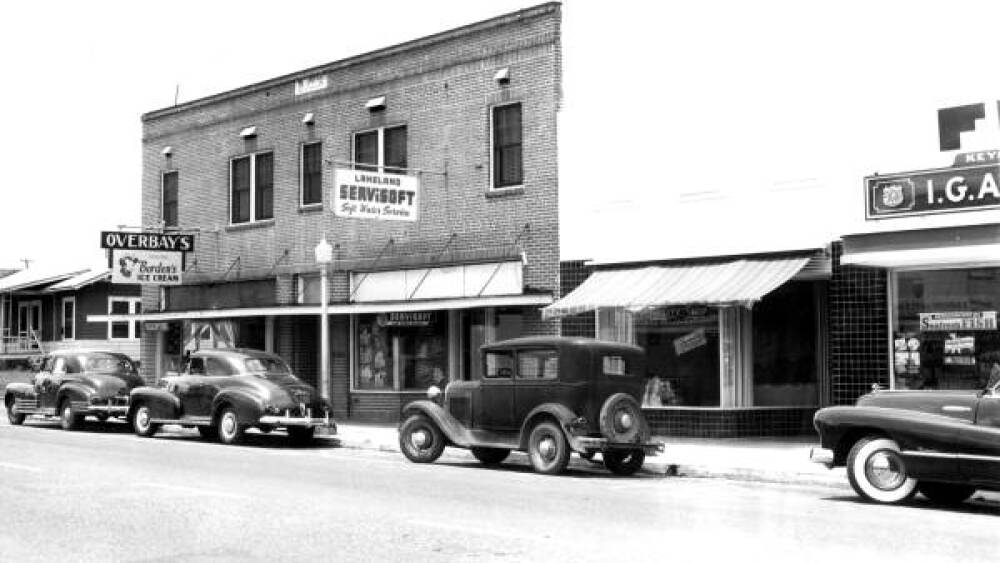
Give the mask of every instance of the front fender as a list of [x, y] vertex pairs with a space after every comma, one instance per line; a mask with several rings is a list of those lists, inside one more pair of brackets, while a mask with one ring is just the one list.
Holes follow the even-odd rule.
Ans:
[[448, 413], [441, 405], [429, 400], [418, 400], [407, 404], [402, 411], [402, 422], [414, 414], [423, 414], [432, 420], [452, 444], [461, 447], [471, 447], [472, 443], [467, 430], [460, 422]]
[[69, 398], [69, 400], [77, 402], [87, 402], [88, 404], [95, 391], [91, 387], [79, 382], [67, 382], [60, 386], [56, 398], [56, 406], [60, 405], [65, 398]]
[[244, 424], [255, 424], [264, 414], [265, 406], [262, 398], [256, 395], [241, 389], [227, 389], [218, 393], [213, 400], [212, 409], [213, 418], [218, 415], [225, 404], [235, 409], [239, 423]]
[[574, 435], [571, 430], [572, 423], [578, 418], [578, 415], [563, 404], [555, 403], [544, 403], [529, 412], [522, 424], [520, 434], [520, 447], [527, 450], [529, 437], [532, 429], [539, 420], [543, 418], [554, 418], [560, 425], [571, 447], [576, 451], [583, 452], [583, 448], [575, 444]]
[[130, 394], [129, 409], [130, 420], [134, 410], [139, 404], [146, 404], [150, 409], [150, 414], [152, 418], [173, 419], [179, 418], [181, 410], [180, 400], [176, 396], [162, 388], [144, 386], [133, 389]]
[[19, 382], [8, 384], [5, 389], [5, 400], [9, 397], [16, 399], [24, 399], [33, 400], [37, 398], [33, 385], [28, 383]]

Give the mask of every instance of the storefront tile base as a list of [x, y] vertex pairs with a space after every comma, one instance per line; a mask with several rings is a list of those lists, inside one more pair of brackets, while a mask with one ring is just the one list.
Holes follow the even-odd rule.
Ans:
[[750, 437], [801, 436], [815, 434], [812, 422], [817, 407], [767, 407], [757, 408], [722, 409], [718, 408], [667, 408], [643, 409], [654, 435], [664, 436], [719, 438]]

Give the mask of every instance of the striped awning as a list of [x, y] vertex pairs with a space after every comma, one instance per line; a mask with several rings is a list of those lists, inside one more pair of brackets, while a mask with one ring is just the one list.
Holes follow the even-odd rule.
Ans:
[[578, 287], [560, 300], [542, 309], [543, 319], [550, 319], [581, 313], [601, 308], [625, 308], [636, 312], [651, 307], [697, 304], [717, 306], [749, 306], [794, 277], [810, 260], [810, 256], [763, 259], [742, 259], [714, 263], [640, 267], [642, 268], [596, 271]]

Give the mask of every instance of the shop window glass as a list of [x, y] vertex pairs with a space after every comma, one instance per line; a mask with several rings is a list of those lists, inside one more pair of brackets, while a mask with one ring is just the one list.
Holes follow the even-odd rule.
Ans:
[[522, 152], [522, 119], [521, 104], [517, 103], [493, 108], [492, 130], [493, 134], [493, 188], [502, 188], [518, 186], [523, 183]]
[[423, 390], [433, 385], [442, 387], [448, 383], [448, 330], [447, 315], [435, 312], [426, 313], [361, 315], [358, 321], [357, 352], [357, 365], [354, 388], [362, 390]]
[[162, 175], [162, 218], [165, 227], [178, 226], [178, 171], [167, 172]]
[[997, 329], [997, 315], [1000, 310], [1000, 268], [977, 268], [970, 269], [910, 271], [894, 273], [893, 338], [890, 344], [893, 358], [894, 386], [899, 389], [983, 389], [994, 374], [1000, 375], [1000, 333]]
[[646, 368], [648, 377], [643, 406], [649, 407], [668, 406], [720, 406], [720, 346], [719, 315], [717, 309], [704, 306], [682, 306], [650, 309], [634, 315], [634, 327], [635, 343], [646, 350]]
[[302, 145], [301, 170], [302, 170], [301, 187], [302, 191], [301, 198], [301, 205], [307, 205], [318, 204], [322, 202], [322, 143], [317, 142]]
[[753, 309], [753, 380], [754, 386], [753, 405], [758, 406], [810, 406], [818, 404], [818, 388], [817, 384], [818, 366], [816, 351], [817, 336], [816, 309], [813, 282], [792, 282], [786, 284], [763, 298]]
[[482, 365], [479, 355], [480, 346], [487, 343], [487, 311], [482, 309], [467, 311], [463, 316], [463, 367], [462, 380], [479, 380], [482, 376]]

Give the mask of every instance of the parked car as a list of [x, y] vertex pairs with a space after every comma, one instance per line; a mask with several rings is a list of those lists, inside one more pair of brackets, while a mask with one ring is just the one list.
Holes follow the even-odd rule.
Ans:
[[12, 383], [7, 385], [4, 392], [6, 409], [9, 422], [14, 425], [21, 425], [27, 416], [59, 417], [63, 428], [69, 430], [77, 428], [86, 416], [93, 416], [103, 421], [111, 417], [124, 417], [128, 411], [129, 394], [132, 389], [144, 384], [135, 364], [127, 355], [110, 351], [95, 351], [67, 349], [53, 352], [43, 356], [37, 372], [32, 383]]
[[255, 427], [266, 433], [282, 427], [294, 441], [307, 442], [312, 439], [317, 428], [328, 428], [332, 432], [336, 431], [328, 401], [320, 397], [314, 388], [294, 375], [286, 362], [277, 355], [251, 349], [210, 349], [192, 352], [179, 375], [165, 377], [155, 386], [139, 387], [131, 391], [129, 418], [137, 435], [152, 437], [164, 423], [197, 428], [203, 437], [229, 444], [238, 442], [247, 428]]
[[483, 378], [473, 381], [454, 381], [447, 385], [442, 397], [436, 387], [429, 390], [429, 399], [412, 402], [404, 407], [399, 433], [400, 450], [412, 462], [427, 463], [437, 460], [446, 446], [466, 448], [481, 462], [488, 465], [499, 464], [514, 450], [527, 452], [533, 468], [540, 473], [557, 474], [564, 470], [572, 451], [588, 459], [600, 452], [605, 466], [615, 474], [629, 475], [641, 468], [646, 454], [664, 450], [662, 444], [650, 441], [650, 430], [638, 403], [645, 388], [643, 350], [636, 346], [579, 338], [557, 337], [524, 337], [482, 346], [480, 356]]
[[882, 503], [899, 503], [911, 499], [918, 491], [932, 501], [940, 503], [961, 503], [978, 490], [1000, 490], [1000, 382], [980, 391], [876, 391], [860, 398], [855, 406], [828, 407], [817, 412], [814, 422], [821, 439], [822, 448], [814, 448], [810, 455], [813, 460], [831, 467], [846, 466], [848, 479], [855, 492], [866, 500]]

